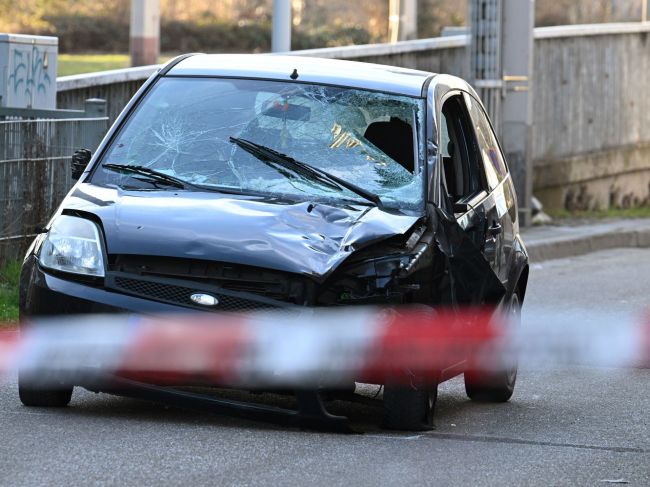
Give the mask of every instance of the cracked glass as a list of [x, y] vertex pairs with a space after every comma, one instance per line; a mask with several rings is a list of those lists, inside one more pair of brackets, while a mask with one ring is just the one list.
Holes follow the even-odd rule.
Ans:
[[[288, 166], [277, 165], [256, 157], [233, 142], [230, 137], [246, 140], [273, 150], [345, 180], [379, 196], [385, 207], [409, 211], [422, 211], [424, 188], [422, 172], [424, 151], [424, 103], [422, 99], [348, 88], [279, 81], [176, 77], [160, 80], [121, 129], [102, 159], [102, 164], [124, 164], [142, 166], [178, 178], [191, 184], [187, 189], [209, 189], [275, 196], [301, 200], [356, 201], [365, 205], [369, 202], [351, 190], [310, 178]], [[92, 183], [134, 189], [162, 189], [145, 176], [101, 168], [93, 174]]]

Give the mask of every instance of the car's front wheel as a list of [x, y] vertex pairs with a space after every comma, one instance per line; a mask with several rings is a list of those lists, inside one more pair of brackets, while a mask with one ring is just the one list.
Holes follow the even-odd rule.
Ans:
[[[479, 368], [471, 368], [464, 373], [465, 390], [469, 398], [473, 400], [487, 402], [506, 402], [512, 397], [514, 390], [517, 376], [518, 366], [517, 361], [513, 360], [499, 370], [482, 370]], [[516, 328], [520, 325], [521, 315], [521, 307], [519, 296], [514, 292], [507, 309], [509, 316], [509, 323]]]
[[411, 386], [405, 386], [385, 385], [383, 398], [384, 404], [384, 426], [389, 429], [413, 431], [424, 431], [433, 429], [433, 417], [437, 395], [437, 385], [428, 385], [419, 387]]
[[37, 381], [30, 380], [23, 374], [19, 372], [18, 383], [19, 398], [25, 406], [38, 407], [66, 407], [70, 402], [74, 386], [70, 386], [62, 384], [57, 386], [47, 386], [39, 385]]

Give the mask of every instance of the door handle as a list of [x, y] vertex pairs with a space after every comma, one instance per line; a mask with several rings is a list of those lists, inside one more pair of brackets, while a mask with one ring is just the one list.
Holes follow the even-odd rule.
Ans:
[[502, 233], [503, 228], [501, 224], [497, 222], [494, 222], [492, 226], [487, 229], [488, 236], [492, 237], [496, 237]]

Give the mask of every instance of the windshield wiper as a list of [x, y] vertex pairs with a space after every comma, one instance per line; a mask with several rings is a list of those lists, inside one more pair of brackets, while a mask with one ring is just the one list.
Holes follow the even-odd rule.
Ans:
[[230, 137], [230, 141], [259, 159], [265, 163], [271, 163], [271, 166], [278, 165], [288, 169], [301, 176], [309, 180], [316, 181], [331, 188], [340, 190], [341, 188], [345, 188], [371, 202], [380, 209], [384, 209], [383, 203], [378, 195], [340, 178], [322, 169], [318, 168], [297, 160], [285, 154], [276, 151], [270, 148], [245, 139], [234, 137]]
[[189, 185], [194, 186], [188, 182], [181, 179], [152, 169], [141, 165], [121, 164], [116, 164], [108, 163], [101, 166], [101, 167], [120, 172], [143, 175], [150, 179], [155, 183], [160, 183], [181, 189], [185, 189]]
[[197, 190], [218, 193], [238, 195], [244, 194], [240, 189], [218, 186], [211, 186], [193, 183], [144, 166], [127, 164], [116, 164], [108, 163], [101, 166], [101, 167], [120, 172], [142, 175], [148, 177], [154, 185], [159, 184], [163, 184], [180, 189], [185, 189], [190, 188]]

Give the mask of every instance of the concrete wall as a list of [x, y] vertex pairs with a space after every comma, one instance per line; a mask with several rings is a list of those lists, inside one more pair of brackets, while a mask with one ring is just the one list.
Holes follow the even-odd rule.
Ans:
[[604, 25], [539, 29], [536, 38], [535, 67], [533, 156], [535, 165], [534, 182], [535, 194], [550, 206], [571, 209], [606, 208], [610, 206], [636, 206], [649, 203], [650, 163], [650, 24]]
[[[534, 116], [533, 155], [534, 161], [534, 192], [548, 207], [573, 209], [606, 208], [610, 206], [630, 206], [650, 203], [650, 39], [650, 24], [633, 23], [538, 28], [535, 33]], [[468, 72], [467, 51], [467, 35], [389, 44], [320, 49], [296, 52], [291, 54], [355, 60], [414, 68], [466, 77]], [[77, 108], [87, 97], [107, 98], [109, 116], [114, 118], [145, 78], [154, 71], [155, 67], [144, 67], [97, 74], [58, 78], [58, 100], [60, 108]]]

